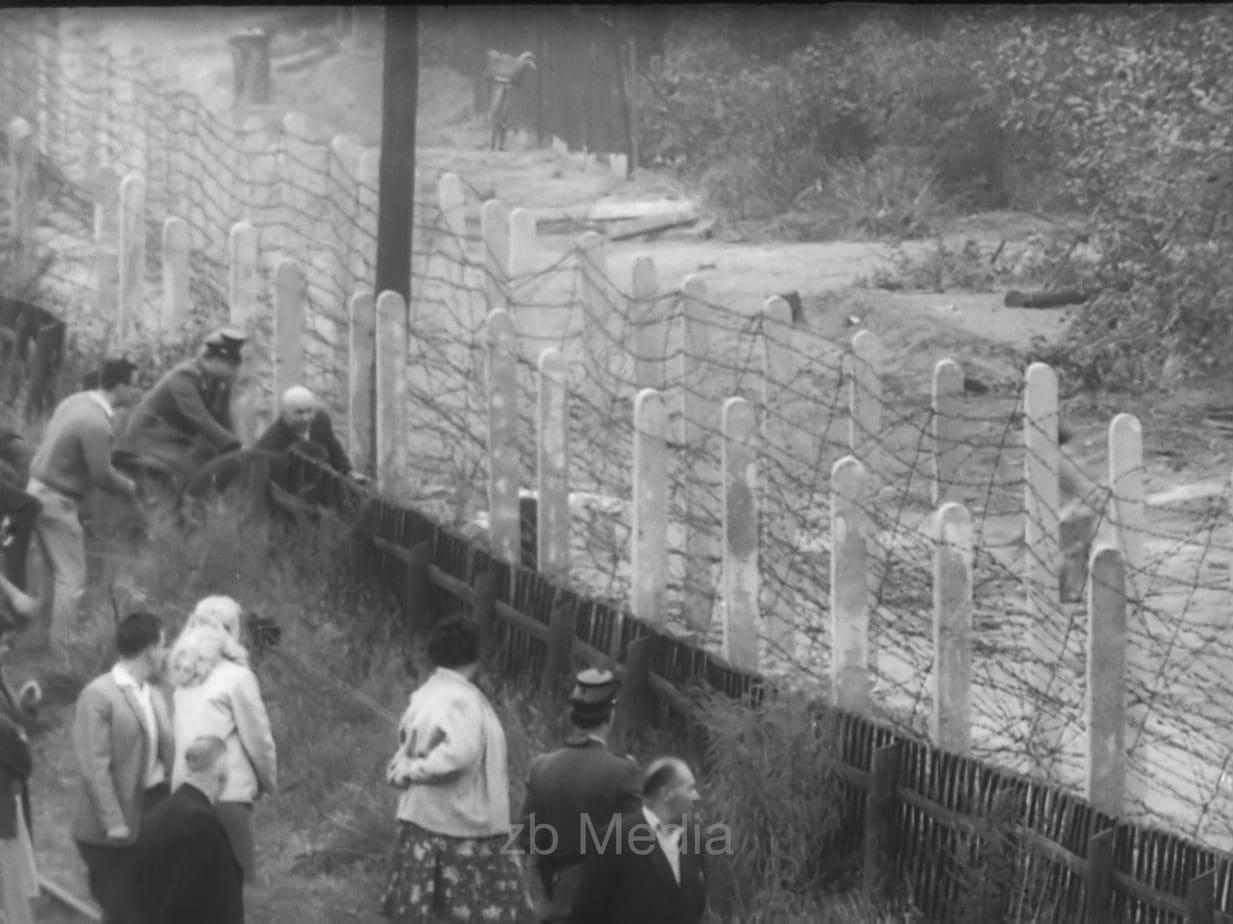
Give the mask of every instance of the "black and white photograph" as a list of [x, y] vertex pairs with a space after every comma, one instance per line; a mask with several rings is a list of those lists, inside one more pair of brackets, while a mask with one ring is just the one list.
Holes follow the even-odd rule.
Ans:
[[1233, 5], [773, 4], [2, 7], [0, 15], [0, 924], [1216, 924], [1233, 916]]

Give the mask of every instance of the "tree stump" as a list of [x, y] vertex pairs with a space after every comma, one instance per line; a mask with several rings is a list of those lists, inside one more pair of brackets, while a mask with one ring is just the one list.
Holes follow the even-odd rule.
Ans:
[[234, 108], [250, 105], [268, 105], [272, 100], [272, 89], [270, 55], [271, 34], [261, 29], [240, 32], [227, 40], [233, 57], [234, 73]]

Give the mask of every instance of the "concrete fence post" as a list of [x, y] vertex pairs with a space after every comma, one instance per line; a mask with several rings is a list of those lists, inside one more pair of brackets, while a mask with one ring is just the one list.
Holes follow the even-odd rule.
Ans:
[[187, 320], [190, 312], [190, 246], [188, 225], [184, 219], [172, 216], [164, 220], [162, 266], [163, 295], [162, 330], [164, 339], [178, 334]]
[[1034, 769], [1048, 779], [1053, 763], [1052, 755], [1061, 730], [1060, 718], [1048, 702], [1053, 677], [1049, 666], [1057, 663], [1060, 653], [1055, 651], [1049, 627], [1055, 625], [1060, 603], [1060, 512], [1059, 487], [1060, 453], [1058, 442], [1058, 380], [1053, 368], [1043, 363], [1033, 363], [1027, 370], [1024, 405], [1025, 522], [1025, 558], [1024, 577], [1027, 605], [1026, 622], [1034, 703], [1029, 701], [1031, 737], [1028, 743]]
[[973, 630], [973, 586], [974, 540], [970, 514], [961, 504], [947, 503], [937, 511], [934, 553], [933, 595], [934, 617], [933, 633], [934, 659], [931, 681], [933, 688], [931, 726], [931, 738], [936, 747], [967, 756], [971, 743], [971, 685]]
[[273, 390], [275, 401], [280, 400], [283, 393], [292, 386], [304, 384], [304, 316], [307, 308], [305, 296], [305, 275], [299, 263], [292, 259], [284, 259], [279, 265], [275, 278], [274, 305], [274, 349]]
[[558, 581], [566, 577], [569, 569], [571, 522], [569, 499], [569, 431], [567, 365], [564, 356], [559, 350], [549, 349], [541, 353], [538, 364], [537, 475], [537, 565], [540, 572]]
[[831, 481], [831, 563], [832, 669], [833, 698], [836, 708], [864, 715], [868, 711], [872, 686], [869, 668], [869, 635], [870, 603], [868, 587], [866, 538], [868, 531], [868, 515], [865, 509], [869, 496], [869, 477], [863, 464], [853, 456], [847, 456], [833, 464]]
[[757, 426], [754, 406], [744, 398], [730, 397], [724, 401], [721, 414], [721, 427], [723, 438], [722, 464], [723, 504], [723, 654], [735, 668], [755, 672], [759, 669], [759, 631], [761, 627], [760, 600], [758, 491], [758, 469], [755, 445]]
[[509, 310], [510, 306], [508, 296], [510, 224], [508, 210], [499, 200], [491, 199], [483, 204], [481, 211], [481, 234], [483, 242], [484, 291], [488, 311]]
[[34, 129], [26, 119], [19, 116], [12, 119], [6, 127], [9, 157], [9, 186], [10, 218], [9, 236], [15, 248], [12, 259], [12, 274], [9, 284], [19, 288], [29, 283], [37, 261], [35, 235], [37, 220], [39, 149]]
[[376, 301], [375, 368], [375, 415], [376, 421], [375, 442], [377, 482], [379, 490], [391, 492], [405, 475], [405, 427], [407, 334], [406, 330], [407, 306], [401, 294], [390, 289], [379, 294]]
[[521, 524], [519, 502], [521, 479], [520, 460], [517, 442], [519, 416], [516, 360], [517, 336], [513, 320], [508, 311], [496, 310], [489, 313], [487, 325], [488, 457], [489, 541], [494, 556], [513, 565], [521, 564]]
[[634, 379], [638, 388], [662, 389], [664, 385], [664, 329], [661, 314], [661, 302], [658, 298], [658, 283], [655, 265], [649, 256], [640, 255], [634, 258], [631, 270], [631, 283], [629, 303], [629, 318], [633, 329]]
[[249, 339], [244, 350], [244, 358], [233, 388], [233, 404], [237, 436], [245, 447], [251, 447], [261, 430], [265, 416], [263, 378], [268, 374], [270, 357], [259, 328], [258, 265], [258, 237], [256, 229], [249, 222], [238, 222], [232, 226], [229, 235], [229, 324], [248, 333]]
[[1142, 602], [1146, 591], [1144, 547], [1146, 531], [1146, 505], [1144, 489], [1144, 480], [1142, 427], [1138, 418], [1131, 414], [1120, 413], [1111, 421], [1108, 432], [1109, 481], [1112, 498], [1111, 518], [1117, 530], [1121, 550], [1128, 577], [1128, 592], [1135, 601]]
[[660, 626], [664, 624], [667, 580], [667, 508], [668, 422], [666, 402], [662, 393], [648, 388], [639, 391], [635, 399], [632, 470], [631, 555], [631, 614], [646, 624]]
[[1116, 817], [1122, 815], [1126, 788], [1126, 654], [1128, 642], [1125, 569], [1121, 555], [1116, 547], [1106, 545], [1095, 548], [1092, 556], [1088, 589], [1088, 630], [1086, 676], [1087, 766], [1086, 797], [1097, 811]]
[[933, 444], [932, 463], [932, 500], [936, 508], [953, 499], [958, 483], [958, 472], [962, 435], [959, 403], [963, 394], [963, 372], [959, 364], [949, 359], [942, 359], [935, 365], [933, 379], [933, 411], [932, 428]]
[[145, 210], [146, 182], [141, 174], [132, 172], [123, 179], [120, 189], [120, 217], [119, 312], [117, 320], [117, 343], [122, 352], [128, 350], [137, 334], [148, 332], [149, 327], [144, 316], [144, 293], [146, 242]]
[[873, 491], [881, 486], [882, 468], [881, 432], [882, 390], [881, 384], [882, 354], [880, 342], [872, 332], [865, 330], [855, 335], [852, 340], [850, 380], [850, 429], [849, 444], [851, 453], [863, 463]]
[[98, 316], [108, 324], [116, 326], [119, 322], [120, 303], [119, 294], [120, 256], [120, 178], [115, 169], [106, 165], [99, 168], [95, 176], [94, 236], [95, 242], [95, 277]]
[[353, 295], [348, 306], [348, 431], [349, 453], [353, 467], [358, 471], [372, 473], [377, 459], [375, 438], [376, 310], [375, 298], [370, 290], [362, 289]]
[[706, 529], [707, 512], [701, 501], [710, 491], [701, 490], [716, 479], [708, 467], [712, 457], [709, 451], [717, 426], [714, 404], [704, 392], [710, 332], [705, 319], [709, 297], [705, 280], [692, 274], [682, 283], [679, 315], [682, 329], [679, 365], [681, 426], [680, 436], [686, 473], [678, 506], [682, 520], [684, 553], [683, 603], [687, 625], [691, 631], [703, 638], [710, 626], [714, 595], [711, 577], [713, 559], [718, 557], [713, 531]]

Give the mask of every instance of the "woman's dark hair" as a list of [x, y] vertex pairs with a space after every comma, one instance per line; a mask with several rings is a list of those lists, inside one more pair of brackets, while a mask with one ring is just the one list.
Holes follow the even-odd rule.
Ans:
[[468, 617], [460, 614], [447, 617], [434, 626], [429, 636], [426, 647], [428, 656], [436, 667], [455, 668], [475, 663], [479, 657], [479, 637], [478, 626]]

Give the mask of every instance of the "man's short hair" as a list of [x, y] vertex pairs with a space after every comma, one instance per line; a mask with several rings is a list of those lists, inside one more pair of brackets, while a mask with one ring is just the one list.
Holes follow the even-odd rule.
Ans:
[[163, 635], [164, 627], [159, 617], [146, 611], [139, 611], [128, 614], [118, 625], [116, 635], [116, 644], [118, 652], [122, 658], [132, 658], [141, 654], [147, 649], [159, 643]]
[[682, 771], [688, 766], [679, 758], [669, 756], [656, 759], [648, 766], [642, 787], [644, 799], [650, 799], [658, 796], [669, 786], [681, 779], [684, 775]]
[[185, 761], [187, 769], [190, 773], [205, 773], [214, 767], [220, 759], [224, 757], [226, 752], [226, 746], [223, 740], [215, 736], [200, 736], [191, 742], [185, 754]]
[[134, 363], [122, 358], [104, 359], [100, 367], [99, 376], [99, 388], [104, 391], [109, 391], [120, 385], [132, 385], [137, 367]]

